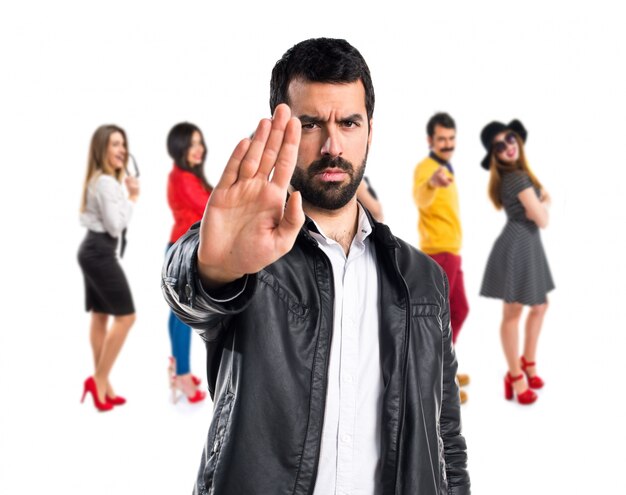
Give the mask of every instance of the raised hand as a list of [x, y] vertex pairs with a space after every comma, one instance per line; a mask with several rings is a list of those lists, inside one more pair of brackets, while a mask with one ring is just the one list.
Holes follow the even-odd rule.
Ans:
[[429, 185], [434, 188], [439, 187], [447, 187], [453, 182], [453, 178], [447, 175], [445, 171], [445, 167], [442, 165], [435, 171], [429, 180]]
[[140, 189], [139, 182], [137, 178], [128, 176], [125, 179], [125, 184], [128, 191], [129, 196], [129, 200], [136, 201], [139, 195]]
[[198, 268], [204, 285], [210, 288], [219, 286], [251, 273], [256, 273], [288, 252], [293, 245], [304, 220], [300, 192], [294, 192], [285, 206], [288, 186], [296, 163], [301, 131], [301, 122], [296, 118], [291, 118], [291, 111], [286, 104], [277, 105], [272, 121], [264, 118], [260, 121], [252, 139], [244, 139], [237, 146], [227, 164], [220, 180], [210, 196], [201, 224], [198, 254]]

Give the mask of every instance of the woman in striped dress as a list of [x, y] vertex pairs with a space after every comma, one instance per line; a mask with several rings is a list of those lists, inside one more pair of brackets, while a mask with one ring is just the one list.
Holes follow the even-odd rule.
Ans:
[[[523, 147], [528, 133], [519, 120], [514, 120], [507, 125], [499, 122], [491, 122], [481, 131], [481, 139], [488, 155], [482, 160], [482, 167], [490, 171], [489, 197], [497, 209], [504, 208], [507, 218], [505, 227], [493, 246], [484, 275], [480, 295], [502, 299], [504, 304], [501, 328], [501, 339], [509, 370], [505, 378], [505, 398], [511, 400], [515, 395], [520, 404], [531, 404], [538, 398], [533, 390], [543, 387], [543, 381], [536, 373], [535, 362], [538, 340], [548, 303], [546, 294], [553, 289], [554, 285], [542, 244], [539, 229], [547, 227], [550, 198], [527, 165]], [[530, 308], [526, 319], [523, 355], [519, 355], [518, 329], [524, 305]]]

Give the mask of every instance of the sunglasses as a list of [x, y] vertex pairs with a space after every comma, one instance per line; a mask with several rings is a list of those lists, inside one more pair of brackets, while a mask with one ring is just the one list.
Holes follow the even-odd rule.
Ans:
[[505, 135], [504, 140], [498, 141], [493, 143], [493, 149], [496, 154], [499, 154], [503, 152], [507, 149], [508, 145], [513, 145], [516, 141], [515, 133], [511, 131]]
[[133, 172], [132, 174], [129, 172], [128, 167], [125, 167], [126, 174], [132, 177], [138, 178], [140, 174], [139, 171], [136, 160], [132, 154], [128, 153], [130, 163], [132, 164]]

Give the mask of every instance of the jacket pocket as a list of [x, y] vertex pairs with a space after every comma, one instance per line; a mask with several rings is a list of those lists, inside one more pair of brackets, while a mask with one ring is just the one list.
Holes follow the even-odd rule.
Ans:
[[435, 304], [429, 303], [411, 303], [411, 317], [423, 317], [434, 316], [439, 317], [441, 310], [440, 306]]
[[259, 281], [266, 285], [269, 288], [274, 291], [275, 294], [284, 304], [289, 313], [298, 319], [303, 320], [307, 318], [309, 314], [309, 307], [305, 304], [301, 302], [288, 290], [271, 274], [265, 271], [261, 271], [258, 276]]
[[210, 494], [214, 493], [213, 488], [214, 477], [217, 469], [224, 442], [225, 442], [231, 415], [233, 404], [234, 395], [228, 392], [221, 397], [214, 414], [206, 446], [205, 463], [203, 475], [206, 493]]

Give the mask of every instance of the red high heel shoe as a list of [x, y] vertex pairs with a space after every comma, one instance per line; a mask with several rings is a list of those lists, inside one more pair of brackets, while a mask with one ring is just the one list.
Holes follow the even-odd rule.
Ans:
[[114, 406], [120, 406], [125, 404], [126, 403], [126, 399], [125, 398], [121, 396], [111, 397], [105, 394], [105, 398], [106, 402]]
[[97, 386], [92, 376], [85, 380], [83, 393], [81, 403], [83, 403], [87, 394], [87, 393], [91, 393], [93, 399], [94, 405], [100, 412], [104, 412], [113, 409], [113, 404], [108, 403], [105, 398], [105, 402], [101, 402], [98, 397]]
[[[172, 401], [174, 404], [177, 403], [179, 396], [177, 392], [180, 390], [190, 403], [197, 403], [203, 401], [206, 397], [206, 392], [196, 389], [192, 396], [186, 395], [182, 387], [178, 383], [176, 375], [170, 375], [170, 387], [172, 395]], [[197, 386], [193, 380], [192, 378], [192, 383]]]
[[[510, 400], [514, 399], [514, 392], [513, 383], [523, 378], [524, 374], [522, 373], [514, 377], [507, 373], [504, 380], [505, 392], [505, 399]], [[535, 402], [538, 396], [528, 387], [523, 393], [517, 395], [517, 400], [519, 404], [525, 405], [529, 405]]]
[[[168, 370], [171, 375], [176, 375], [175, 371], [176, 361], [174, 357], [170, 355], [169, 359], [169, 363]], [[201, 383], [201, 378], [193, 374], [191, 374], [192, 382], [193, 380], [194, 385], [199, 386]]]
[[522, 371], [526, 374], [528, 382], [530, 388], [535, 389], [539, 389], [544, 386], [544, 382], [538, 375], [530, 376], [527, 371], [526, 368], [535, 366], [537, 364], [534, 362], [530, 362], [526, 361], [525, 356], [520, 356], [521, 363], [521, 367]]
[[195, 394], [192, 396], [186, 396], [189, 403], [197, 403], [203, 401], [206, 397], [206, 392], [196, 389]]
[[[176, 377], [176, 358], [173, 357], [175, 356], [170, 356], [170, 363], [167, 368], [167, 372], [168, 372], [170, 376], [170, 381], [172, 377]], [[201, 382], [202, 384], [202, 378], [198, 377], [192, 373], [191, 376], [191, 380], [196, 387], [200, 386]]]

